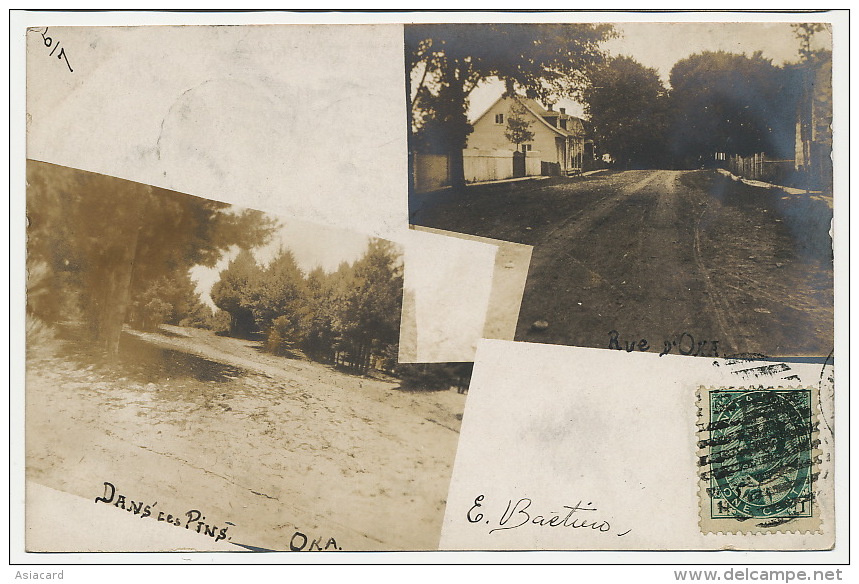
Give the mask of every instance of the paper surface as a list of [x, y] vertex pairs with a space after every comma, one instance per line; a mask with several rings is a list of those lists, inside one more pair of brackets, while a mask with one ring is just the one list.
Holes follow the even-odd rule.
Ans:
[[231, 27], [159, 26], [155, 27], [49, 27], [48, 36], [64, 46], [75, 71], [71, 73], [55, 59], [47, 57], [41, 32], [28, 32], [27, 157], [96, 172], [254, 208], [381, 235], [404, 228], [406, 213], [406, 175], [402, 65], [402, 34], [400, 26], [253, 26]]
[[[480, 343], [450, 489], [441, 543], [441, 549], [474, 550], [714, 550], [718, 549], [795, 550], [830, 549], [835, 541], [831, 419], [832, 392], [820, 365], [792, 364], [774, 374], [747, 372], [760, 364], [730, 363], [726, 360], [532, 344], [485, 340]], [[786, 533], [740, 535], [703, 533], [699, 525], [698, 387], [798, 386], [803, 384], [822, 385], [826, 413], [816, 420], [823, 452], [816, 491], [821, 523], [820, 533], [790, 533], [790, 522], [782, 526]], [[577, 510], [565, 525], [539, 525], [556, 515], [565, 520], [576, 506], [590, 510]]]
[[401, 331], [400, 362], [411, 363], [473, 361], [477, 342], [482, 336], [486, 322], [493, 282], [493, 272], [496, 261], [497, 247], [491, 244], [448, 237], [436, 234], [409, 230], [406, 239], [403, 325]]
[[497, 246], [493, 273], [491, 279], [492, 286], [482, 338], [509, 340], [514, 339], [520, 306], [529, 268], [532, 250], [531, 246], [505, 241], [418, 226], [414, 226], [416, 230], [467, 240], [480, 242]]

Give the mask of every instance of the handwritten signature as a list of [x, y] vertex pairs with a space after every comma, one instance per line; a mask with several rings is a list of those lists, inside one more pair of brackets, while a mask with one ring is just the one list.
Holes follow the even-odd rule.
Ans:
[[[573, 506], [565, 505], [561, 507], [564, 511], [550, 511], [549, 513], [537, 514], [531, 508], [533, 501], [529, 498], [521, 498], [516, 501], [508, 498], [505, 510], [498, 519], [496, 525], [488, 516], [488, 510], [484, 507], [485, 495], [481, 494], [475, 498], [472, 506], [466, 514], [467, 520], [471, 523], [484, 523], [491, 526], [489, 533], [493, 533], [497, 531], [515, 529], [525, 526], [552, 527], [560, 527], [576, 529], [588, 529], [603, 533], [612, 532], [612, 527], [608, 521], [599, 519], [589, 513], [598, 511], [591, 501], [586, 504], [581, 500]], [[632, 529], [628, 529], [621, 533], [615, 533], [619, 537], [628, 534]], [[480, 509], [486, 510], [486, 516]]]

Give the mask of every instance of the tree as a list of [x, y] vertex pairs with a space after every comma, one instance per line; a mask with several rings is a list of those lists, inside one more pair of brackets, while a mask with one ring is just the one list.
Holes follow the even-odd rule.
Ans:
[[343, 346], [352, 367], [363, 373], [370, 367], [372, 356], [382, 354], [389, 345], [398, 343], [402, 296], [403, 277], [401, 256], [394, 244], [388, 241], [374, 238], [369, 241], [367, 252], [354, 265], [354, 287], [350, 292], [343, 307], [341, 319]]
[[695, 54], [676, 63], [670, 73], [671, 93], [671, 105], [674, 112], [669, 130], [669, 145], [674, 156], [686, 165], [697, 165], [703, 160], [710, 160], [715, 152], [745, 155], [763, 151], [777, 157], [793, 158], [795, 137], [795, 112], [801, 86], [794, 72], [775, 66], [759, 52], [749, 56], [718, 51]]
[[261, 334], [266, 340], [266, 346], [271, 352], [278, 353], [293, 349], [302, 341], [308, 325], [309, 313], [305, 278], [291, 251], [281, 248], [265, 269], [258, 264], [249, 250], [242, 250], [220, 274], [220, 278], [213, 286], [210, 294], [215, 305], [231, 317], [230, 333], [236, 336], [247, 338]]
[[592, 72], [590, 84], [583, 91], [585, 111], [590, 120], [601, 151], [609, 153], [620, 166], [627, 168], [635, 167], [639, 168], [659, 166], [664, 163], [665, 144], [668, 109], [668, 94], [655, 69], [645, 67], [630, 57], [623, 56], [612, 59]]
[[815, 52], [812, 48], [812, 40], [815, 34], [823, 31], [827, 27], [822, 23], [794, 23], [790, 25], [800, 42], [799, 53], [801, 61], [805, 62], [811, 59]]
[[212, 287], [210, 295], [215, 305], [221, 310], [230, 315], [230, 334], [245, 338], [249, 337], [256, 331], [254, 315], [254, 309], [263, 277], [263, 272], [250, 251], [242, 248], [238, 254], [219, 275], [219, 279]]
[[396, 354], [402, 298], [403, 269], [401, 255], [393, 243], [379, 239], [371, 239], [363, 256], [353, 264], [343, 261], [335, 272], [328, 274], [321, 268], [314, 269], [305, 277], [291, 251], [282, 249], [267, 267], [263, 268], [258, 265], [250, 251], [242, 250], [221, 273], [219, 281], [212, 287], [211, 297], [220, 310], [213, 321], [223, 321], [223, 314], [229, 314], [231, 334], [248, 337], [263, 333], [266, 350], [279, 355], [302, 346], [313, 359], [345, 364], [363, 374], [375, 363], [392, 369], [391, 357]]
[[802, 184], [808, 189], [821, 189], [831, 192], [832, 184], [832, 126], [833, 104], [832, 81], [832, 54], [829, 49], [812, 49], [814, 35], [825, 30], [825, 25], [818, 23], [791, 24], [800, 43], [799, 51], [800, 63], [786, 66], [794, 72], [802, 88], [797, 107], [797, 149], [795, 163], [800, 172]]
[[[127, 318], [133, 291], [143, 290], [159, 277], [189, 268], [197, 264], [212, 266], [231, 245], [258, 245], [270, 235], [273, 222], [257, 211], [236, 211], [225, 204], [107, 176], [28, 160], [27, 171], [28, 191], [27, 208], [29, 223], [28, 261], [45, 261], [54, 275], [71, 274], [76, 290], [70, 291], [61, 285], [62, 278], [54, 278], [57, 295], [79, 295], [81, 313], [92, 335], [112, 357], [117, 354], [121, 329]], [[165, 306], [151, 306], [163, 312]]]
[[178, 269], [173, 272], [156, 278], [141, 289], [131, 291], [131, 305], [127, 320], [129, 324], [143, 330], [153, 330], [163, 323], [176, 325], [204, 327], [208, 325], [212, 315], [211, 310], [203, 303], [187, 270]]
[[449, 154], [451, 179], [455, 185], [464, 183], [462, 150], [472, 129], [467, 119], [468, 97], [481, 81], [491, 77], [504, 80], [508, 96], [520, 91], [527, 97], [545, 101], [560, 97], [574, 97], [582, 86], [589, 70], [604, 58], [598, 44], [614, 35], [613, 28], [607, 24], [420, 24], [405, 26], [407, 78], [411, 100], [412, 147]]
[[347, 262], [343, 262], [335, 273], [327, 274], [320, 266], [310, 271], [306, 280], [306, 299], [309, 316], [303, 346], [305, 353], [317, 360], [332, 363], [335, 359], [335, 353], [340, 321], [339, 317], [340, 309], [343, 305], [346, 292], [350, 287], [346, 282], [351, 278], [351, 267]]
[[292, 252], [282, 248], [261, 275], [260, 282], [254, 293], [254, 304], [252, 309], [257, 330], [263, 331], [267, 334], [270, 350], [275, 353], [293, 349], [302, 341], [307, 327], [308, 311], [306, 297], [306, 285], [303, 272], [299, 267]]
[[505, 136], [509, 141], [515, 145], [517, 150], [520, 145], [533, 140], [534, 134], [530, 129], [532, 122], [527, 119], [528, 111], [526, 107], [516, 98], [511, 105], [509, 113], [507, 117], [507, 126], [505, 130]]

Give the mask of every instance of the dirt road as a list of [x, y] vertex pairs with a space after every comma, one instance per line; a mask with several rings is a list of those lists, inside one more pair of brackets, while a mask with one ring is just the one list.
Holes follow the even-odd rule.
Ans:
[[257, 343], [217, 336], [207, 331], [170, 327], [158, 333], [124, 332], [121, 363], [107, 364], [66, 330], [64, 338], [38, 341], [27, 348], [27, 480], [93, 500], [104, 493], [103, 482], [111, 482], [124, 497], [182, 517], [190, 509], [202, 510], [208, 524], [228, 527], [229, 542], [265, 549], [289, 550], [297, 531], [324, 548], [332, 537], [341, 549], [436, 549], [465, 397], [455, 392], [410, 392], [399, 390], [395, 382], [349, 375], [317, 363], [271, 356], [260, 351]]
[[828, 231], [832, 212], [824, 201], [743, 185], [712, 171], [643, 170], [597, 174], [589, 177], [473, 187], [445, 195], [412, 214], [413, 223], [535, 245], [517, 328], [516, 340], [593, 347], [648, 348], [656, 351], [709, 356], [756, 352], [775, 357], [827, 356], [833, 347], [833, 283]]

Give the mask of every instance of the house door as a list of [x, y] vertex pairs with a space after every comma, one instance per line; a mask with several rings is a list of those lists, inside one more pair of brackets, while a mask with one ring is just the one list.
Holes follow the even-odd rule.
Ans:
[[526, 165], [525, 158], [526, 154], [524, 152], [516, 151], [513, 154], [513, 177], [522, 177], [526, 176]]

